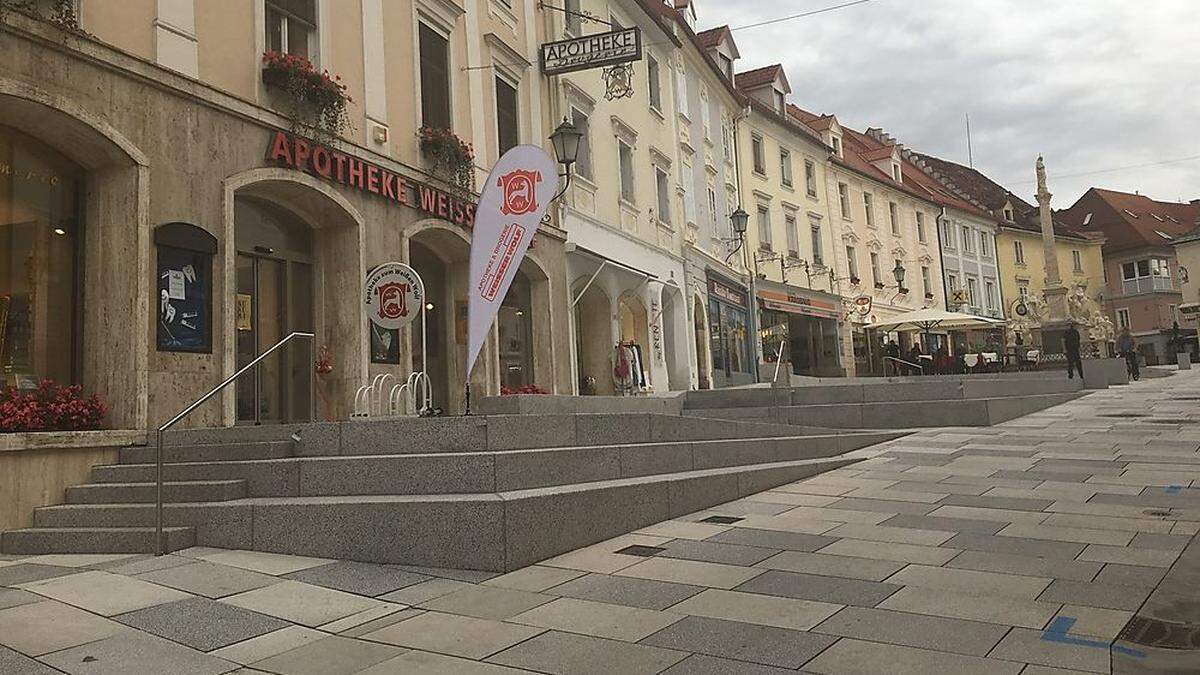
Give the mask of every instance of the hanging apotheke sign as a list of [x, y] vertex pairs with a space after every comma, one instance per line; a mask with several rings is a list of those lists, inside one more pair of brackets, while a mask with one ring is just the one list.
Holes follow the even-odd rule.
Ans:
[[367, 276], [363, 289], [364, 310], [371, 322], [383, 329], [395, 330], [410, 324], [421, 311], [425, 302], [425, 290], [421, 278], [413, 268], [403, 263], [389, 262], [374, 268]]
[[588, 35], [549, 43], [541, 45], [541, 69], [544, 75], [553, 75], [638, 61], [642, 58], [642, 45], [640, 28], [630, 27], [603, 33]]

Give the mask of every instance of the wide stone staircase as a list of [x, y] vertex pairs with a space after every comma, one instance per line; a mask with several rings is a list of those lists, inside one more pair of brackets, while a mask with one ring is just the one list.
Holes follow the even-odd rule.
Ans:
[[[424, 419], [356, 420], [334, 423], [171, 431], [164, 446], [164, 518], [170, 550], [200, 545], [388, 563], [506, 571], [630, 531], [845, 465], [844, 453], [899, 437], [895, 432], [834, 430], [792, 425], [683, 416], [645, 412], [495, 415]], [[156, 447], [122, 448], [117, 465], [93, 467], [89, 483], [67, 488], [65, 504], [36, 509], [32, 528], [0, 533], [0, 551], [15, 554], [154, 551], [155, 544]], [[657, 411], [662, 401], [643, 400]]]
[[1074, 399], [1085, 394], [1082, 379], [1069, 379], [1058, 372], [929, 377], [910, 377], [849, 379], [797, 387], [765, 387], [688, 392], [681, 413], [686, 416], [847, 429], [902, 429], [949, 426], [990, 426]]

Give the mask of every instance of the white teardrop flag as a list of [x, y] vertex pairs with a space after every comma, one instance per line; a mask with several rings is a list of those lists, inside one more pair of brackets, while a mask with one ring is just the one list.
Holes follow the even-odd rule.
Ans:
[[520, 145], [509, 150], [494, 166], [482, 190], [472, 233], [468, 311], [468, 379], [490, 328], [541, 221], [558, 187], [557, 164], [542, 148], [531, 145]]

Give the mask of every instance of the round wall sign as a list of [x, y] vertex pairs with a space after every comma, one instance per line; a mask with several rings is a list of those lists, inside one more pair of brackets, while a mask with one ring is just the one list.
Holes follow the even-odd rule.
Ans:
[[413, 268], [403, 263], [390, 262], [379, 265], [369, 273], [363, 288], [363, 299], [365, 312], [372, 323], [384, 329], [393, 330], [407, 325], [419, 314], [425, 302], [425, 291], [422, 280]]
[[873, 301], [872, 297], [864, 294], [857, 297], [853, 301], [857, 312], [861, 316], [865, 316], [871, 313]]

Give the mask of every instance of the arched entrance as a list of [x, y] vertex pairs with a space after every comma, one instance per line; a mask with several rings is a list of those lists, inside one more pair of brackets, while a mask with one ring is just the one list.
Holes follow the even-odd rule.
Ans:
[[[616, 340], [613, 335], [612, 306], [610, 297], [593, 282], [579, 298], [574, 310], [575, 334], [579, 393], [585, 395], [612, 395], [615, 391], [612, 373], [612, 355]], [[577, 283], [574, 292], [575, 298], [589, 280], [585, 277]]]
[[[426, 371], [431, 381], [434, 406], [449, 414], [461, 413], [465, 406], [464, 392], [467, 332], [466, 289], [469, 271], [469, 245], [461, 235], [445, 226], [435, 225], [417, 231], [408, 238], [408, 262], [422, 278], [426, 291]], [[421, 339], [422, 317], [412, 323], [410, 339], [413, 372], [420, 371], [422, 366]], [[491, 352], [486, 345], [478, 362], [485, 363]]]
[[698, 389], [711, 389], [711, 382], [708, 363], [709, 339], [705, 320], [704, 301], [698, 297], [693, 301], [693, 314], [692, 318], [696, 356], [695, 365], [697, 376]]
[[[240, 369], [294, 331], [314, 332], [315, 324], [313, 231], [299, 216], [282, 207], [262, 199], [248, 196], [238, 198], [235, 204], [236, 282], [235, 303], [238, 308], [236, 331], [236, 365]], [[242, 423], [276, 423], [309, 420], [313, 401], [308, 364], [311, 345], [303, 341], [290, 344], [279, 352], [279, 358], [269, 358], [256, 367], [255, 375], [242, 377], [236, 384], [237, 422]]]
[[677, 287], [667, 286], [663, 288], [662, 301], [662, 315], [660, 319], [663, 332], [662, 340], [666, 363], [670, 390], [675, 391], [684, 391], [690, 389], [690, 361], [688, 353], [686, 306], [681, 292]]
[[647, 310], [641, 299], [629, 292], [620, 297], [618, 312], [619, 339], [622, 345], [632, 347], [634, 360], [630, 365], [630, 376], [628, 385], [634, 392], [653, 385], [652, 379], [651, 351]]
[[534, 384], [534, 362], [532, 308], [532, 283], [528, 276], [519, 269], [498, 311], [497, 321], [499, 353], [500, 385], [502, 390], [516, 391]]

